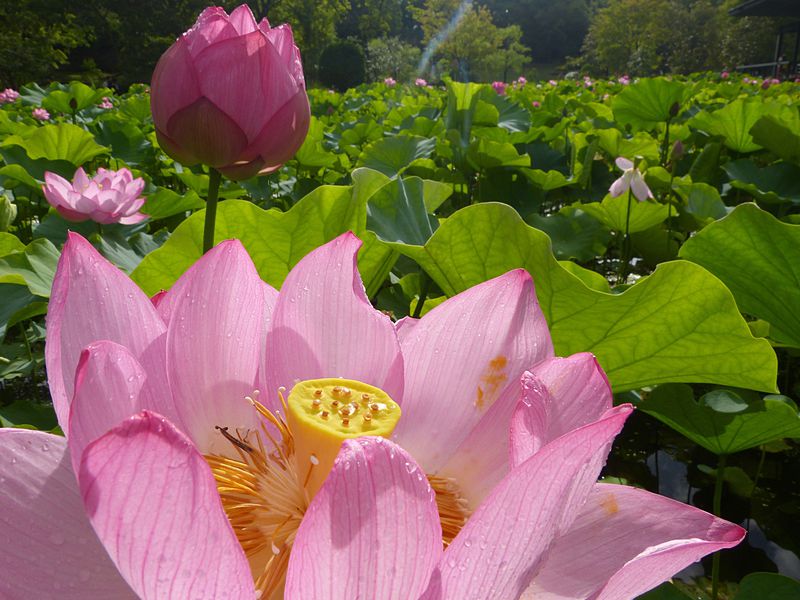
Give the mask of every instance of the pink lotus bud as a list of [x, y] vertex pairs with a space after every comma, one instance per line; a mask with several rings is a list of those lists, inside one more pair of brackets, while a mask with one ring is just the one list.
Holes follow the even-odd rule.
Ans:
[[83, 169], [79, 167], [75, 173], [72, 183], [52, 172], [45, 172], [45, 183], [43, 190], [46, 199], [65, 219], [75, 222], [90, 220], [103, 224], [117, 223], [132, 224], [143, 221], [147, 216], [138, 212], [145, 200], [140, 195], [145, 185], [143, 178], [133, 178], [131, 171], [125, 168], [115, 171], [100, 168], [94, 177], [89, 179]]
[[388, 77], [384, 79], [384, 84], [388, 87], [395, 87], [395, 86], [397, 82], [392, 77]]
[[721, 78], [723, 79], [727, 79], [730, 77], [730, 73], [726, 70], [725, 70], [721, 72]]
[[417, 78], [415, 81], [415, 85], [419, 87], [423, 87], [427, 86], [427, 82], [426, 80], [421, 78]]
[[46, 121], [50, 119], [50, 113], [45, 109], [40, 107], [33, 109], [32, 114], [33, 118], [40, 121]]
[[623, 85], [629, 85], [630, 83], [630, 78], [627, 74], [622, 76], [618, 78], [618, 83], [622, 84]]
[[495, 81], [491, 84], [495, 92], [499, 95], [505, 95], [506, 93], [506, 83], [499, 81]]
[[556, 86], [558, 85], [558, 81], [552, 79], [547, 83], [552, 86]]
[[540, 108], [541, 104], [539, 101], [534, 100], [533, 102], [532, 100], [532, 106], [537, 109]]
[[516, 82], [518, 85], [523, 86], [527, 84], [527, 79], [523, 76], [519, 76]]
[[114, 106], [109, 97], [103, 97], [101, 102], [99, 106], [100, 108], [108, 110], [109, 109], [113, 109]]
[[209, 7], [201, 13], [194, 26], [180, 37], [161, 57], [155, 69], [151, 83], [151, 107], [158, 141], [165, 152], [183, 164], [203, 163], [216, 168], [231, 179], [243, 179], [275, 170], [292, 157], [302, 144], [308, 131], [310, 112], [299, 50], [295, 46], [291, 29], [287, 24], [271, 28], [267, 20], [256, 22], [248, 6], [244, 3], [229, 15], [220, 7]]

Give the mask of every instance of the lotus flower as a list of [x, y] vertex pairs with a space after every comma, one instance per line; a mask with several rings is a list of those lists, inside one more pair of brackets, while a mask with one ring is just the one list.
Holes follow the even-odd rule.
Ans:
[[32, 117], [37, 120], [42, 121], [46, 121], [50, 119], [50, 114], [46, 109], [39, 107], [32, 109]]
[[205, 163], [233, 179], [244, 179], [260, 173], [272, 172], [292, 157], [304, 141], [311, 120], [300, 55], [288, 24], [272, 28], [265, 18], [257, 24], [247, 4], [242, 4], [229, 15], [220, 7], [205, 8], [193, 27], [181, 36], [161, 57], [155, 69], [151, 84], [151, 107], [159, 145], [172, 157], [184, 164]]
[[730, 75], [729, 71], [725, 70], [723, 70], [720, 75], [722, 79], [729, 79]]
[[415, 85], [419, 87], [425, 87], [428, 85], [426, 80], [422, 78], [416, 78], [415, 81]]
[[631, 189], [638, 201], [644, 201], [654, 196], [646, 183], [641, 172], [635, 166], [633, 162], [623, 157], [618, 157], [615, 162], [618, 168], [623, 169], [623, 175], [613, 182], [609, 190], [612, 197], [617, 197]]
[[384, 84], [389, 87], [395, 87], [397, 82], [396, 81], [396, 80], [391, 77], [388, 77], [384, 79]]
[[19, 98], [20, 94], [15, 90], [11, 88], [7, 88], [0, 93], [0, 105], [7, 103], [11, 103], [15, 101]]
[[101, 108], [106, 110], [115, 108], [110, 98], [108, 97], [103, 97], [101, 102], [98, 106]]
[[[700, 510], [636, 489], [595, 483], [612, 441], [632, 409], [627, 404], [613, 409], [607, 380], [591, 354], [556, 359], [529, 274], [516, 270], [452, 297], [419, 320], [405, 319], [395, 324], [368, 303], [355, 265], [359, 240], [348, 233], [306, 255], [288, 275], [279, 293], [260, 280], [242, 245], [232, 240], [217, 245], [153, 302], [79, 236], [71, 233], [60, 259], [51, 295], [46, 356], [51, 393], [66, 439], [36, 431], [0, 429], [0, 454], [12, 459], [0, 463], [0, 558], [6, 567], [0, 593], [11, 598], [247, 598], [326, 599], [510, 599], [542, 594], [565, 598], [629, 598], [652, 587], [706, 553], [737, 544], [744, 531]], [[293, 386], [287, 400], [280, 395], [283, 386]]]
[[541, 103], [539, 101], [535, 100], [531, 102], [533, 103], [532, 104], [533, 108], [537, 108], [537, 109], [541, 107]]
[[72, 183], [52, 172], [45, 172], [45, 183], [43, 190], [46, 199], [65, 219], [75, 222], [90, 220], [103, 224], [117, 223], [126, 224], [134, 224], [145, 220], [148, 216], [138, 212], [145, 200], [140, 195], [145, 185], [143, 178], [134, 178], [130, 170], [124, 168], [116, 171], [100, 168], [91, 180], [82, 168], [76, 170]]
[[500, 81], [494, 81], [491, 85], [495, 92], [499, 95], [506, 95], [506, 91], [507, 83]]
[[520, 86], [525, 86], [527, 83], [527, 79], [523, 76], [519, 76], [515, 83], [519, 85]]

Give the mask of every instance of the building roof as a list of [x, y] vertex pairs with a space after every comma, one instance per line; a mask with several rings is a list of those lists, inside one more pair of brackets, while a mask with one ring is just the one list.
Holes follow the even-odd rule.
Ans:
[[800, 18], [800, 0], [747, 0], [728, 11], [733, 16], [739, 17], [750, 16], [791, 17], [796, 17]]

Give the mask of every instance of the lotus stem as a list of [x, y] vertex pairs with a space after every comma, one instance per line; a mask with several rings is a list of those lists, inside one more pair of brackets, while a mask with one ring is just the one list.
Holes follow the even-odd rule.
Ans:
[[203, 254], [207, 252], [214, 246], [214, 237], [216, 216], [218, 200], [218, 194], [221, 181], [221, 173], [215, 169], [211, 168], [210, 173], [209, 186], [207, 199], [204, 225], [203, 244]]

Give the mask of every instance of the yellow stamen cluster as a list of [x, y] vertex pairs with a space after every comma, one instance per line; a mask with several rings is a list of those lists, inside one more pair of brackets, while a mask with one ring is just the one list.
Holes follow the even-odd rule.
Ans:
[[428, 480], [434, 492], [442, 528], [443, 543], [446, 548], [461, 530], [471, 514], [467, 501], [462, 497], [461, 492], [453, 478], [440, 477], [435, 475], [428, 475]]

